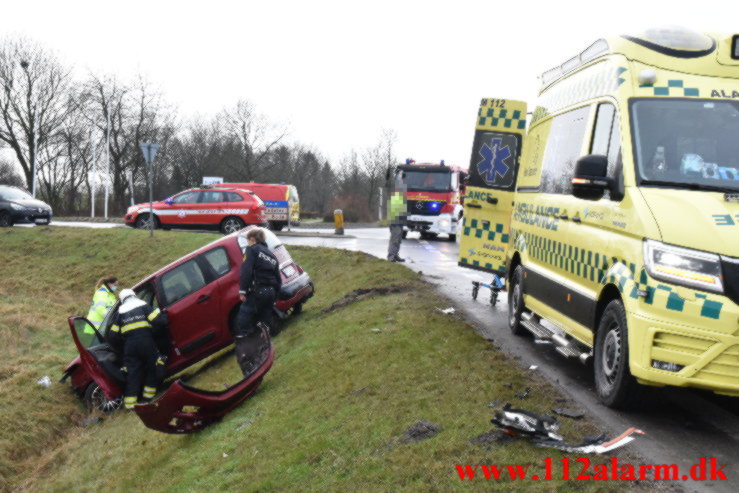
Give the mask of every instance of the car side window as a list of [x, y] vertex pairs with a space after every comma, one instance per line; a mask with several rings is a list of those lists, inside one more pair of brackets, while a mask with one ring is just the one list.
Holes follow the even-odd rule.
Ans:
[[221, 247], [208, 251], [202, 255], [215, 274], [218, 279], [229, 272], [231, 268], [230, 262], [225, 248]]
[[227, 195], [227, 201], [230, 202], [239, 202], [244, 200], [241, 196], [241, 195], [235, 192], [229, 192], [224, 195]]
[[555, 116], [553, 119], [543, 158], [540, 188], [541, 192], [547, 193], [570, 194], [572, 186], [571, 182], [574, 172], [576, 163], [581, 154], [582, 147], [586, 132], [590, 106], [586, 106]]
[[214, 203], [223, 202], [222, 192], [210, 190], [211, 191], [203, 191], [199, 201], [201, 203]]
[[161, 280], [162, 289], [168, 306], [182, 299], [206, 285], [205, 278], [197, 262], [193, 259], [177, 267], [162, 275]]
[[196, 203], [200, 192], [198, 191], [192, 191], [188, 192], [178, 195], [171, 201], [175, 204], [189, 204]]

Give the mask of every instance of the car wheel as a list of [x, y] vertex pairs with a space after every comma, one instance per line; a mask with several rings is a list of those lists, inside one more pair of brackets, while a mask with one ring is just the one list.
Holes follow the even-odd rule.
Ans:
[[9, 227], [13, 226], [13, 221], [11, 215], [6, 211], [0, 211], [0, 227]]
[[[149, 229], [150, 225], [150, 216], [149, 212], [144, 214], [140, 214], [137, 218], [135, 224], [136, 228], [141, 229]], [[153, 220], [155, 225], [153, 225], [154, 229], [157, 229], [159, 220], [154, 216]]]
[[523, 293], [523, 266], [517, 265], [511, 277], [508, 295], [508, 310], [509, 314], [508, 321], [508, 325], [511, 332], [515, 335], [519, 336], [523, 335], [528, 331], [522, 326], [521, 319], [524, 308]]
[[107, 398], [102, 390], [97, 384], [93, 382], [86, 388], [83, 399], [89, 411], [96, 411], [108, 414], [120, 408], [121, 408], [123, 400], [122, 395], [112, 400]]
[[449, 234], [448, 237], [449, 241], [454, 242], [456, 242], [456, 239], [457, 235], [455, 234]]
[[606, 307], [601, 318], [595, 338], [594, 361], [594, 376], [596, 392], [602, 403], [611, 408], [627, 408], [636, 402], [639, 389], [637, 384], [629, 369], [628, 330], [625, 310], [622, 302], [617, 299], [610, 302]]
[[224, 219], [221, 223], [220, 230], [224, 235], [228, 235], [243, 229], [245, 225], [244, 221], [237, 217], [232, 216]]
[[421, 233], [421, 238], [425, 240], [435, 239], [437, 236], [438, 235], [434, 233], [422, 232]]

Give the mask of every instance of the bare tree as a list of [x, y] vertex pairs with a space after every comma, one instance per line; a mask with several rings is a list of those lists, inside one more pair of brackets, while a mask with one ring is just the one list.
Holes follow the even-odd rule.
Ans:
[[245, 100], [239, 100], [233, 109], [222, 111], [221, 120], [225, 130], [228, 135], [236, 138], [240, 147], [240, 159], [237, 166], [234, 170], [245, 180], [253, 180], [261, 172], [275, 163], [266, 159], [272, 149], [280, 143], [288, 133], [284, 127], [279, 127], [271, 123], [262, 115], [256, 112], [254, 105]]
[[0, 185], [8, 185], [22, 187], [25, 185], [23, 178], [17, 173], [17, 169], [14, 161], [10, 160], [5, 156], [1, 156], [0, 159]]
[[45, 165], [42, 150], [54, 140], [56, 134], [70, 110], [68, 92], [70, 81], [69, 70], [61, 65], [53, 55], [36, 44], [26, 39], [6, 40], [0, 44], [0, 141], [5, 143], [12, 149], [23, 172], [29, 190], [33, 187], [34, 165], [40, 170]]

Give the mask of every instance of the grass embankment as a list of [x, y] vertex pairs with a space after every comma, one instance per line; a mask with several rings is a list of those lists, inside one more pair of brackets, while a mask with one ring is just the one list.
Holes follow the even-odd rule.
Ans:
[[[511, 402], [539, 412], [563, 406], [556, 391], [528, 373], [475, 334], [466, 323], [434, 310], [450, 304], [408, 269], [357, 253], [325, 249], [289, 247], [293, 255], [313, 277], [318, 293], [275, 340], [277, 359], [257, 394], [219, 423], [191, 436], [170, 436], [146, 429], [135, 415], [119, 412], [98, 424], [79, 426], [85, 410], [64, 385], [43, 388], [34, 383], [43, 374], [56, 378], [74, 352], [64, 318], [85, 311], [93, 282], [101, 272], [114, 272], [127, 284], [214, 238], [200, 234], [158, 232], [152, 243], [145, 232], [125, 230], [97, 231], [62, 228], [38, 228], [0, 231], [0, 334], [5, 342], [0, 351], [0, 389], [5, 425], [0, 443], [0, 468], [6, 489], [22, 483], [31, 490], [56, 491], [134, 490], [143, 491], [400, 490], [445, 490], [467, 487], [489, 488], [484, 480], [460, 482], [454, 464], [505, 464], [532, 463], [528, 473], [543, 475], [543, 459], [552, 456], [555, 462], [565, 454], [536, 448], [524, 440], [503, 441], [485, 449], [469, 440], [491, 428], [489, 401]], [[231, 354], [193, 378], [192, 383], [211, 388], [239, 380], [239, 372]], [[502, 480], [496, 487], [511, 490], [589, 489], [594, 484]], [[397, 440], [408, 427], [423, 418], [444, 427], [437, 436], [414, 444]], [[595, 431], [586, 421], [563, 420], [562, 433], [575, 439]], [[395, 292], [369, 294], [354, 300], [345, 296], [358, 289], [392, 287]], [[533, 389], [525, 400], [514, 396], [527, 386]]]

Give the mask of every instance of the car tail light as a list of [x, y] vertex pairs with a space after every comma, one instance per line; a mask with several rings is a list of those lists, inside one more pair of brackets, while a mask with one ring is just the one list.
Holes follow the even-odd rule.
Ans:
[[444, 204], [442, 207], [440, 212], [443, 213], [453, 213], [454, 211], [455, 206], [452, 204]]
[[299, 273], [302, 274], [304, 272], [301, 266], [297, 264], [294, 265], [296, 266]]

